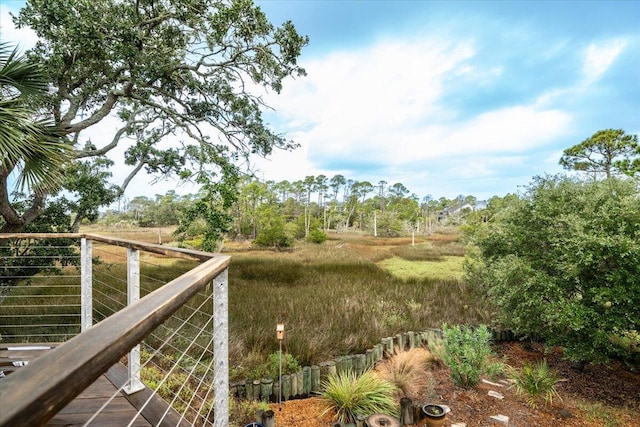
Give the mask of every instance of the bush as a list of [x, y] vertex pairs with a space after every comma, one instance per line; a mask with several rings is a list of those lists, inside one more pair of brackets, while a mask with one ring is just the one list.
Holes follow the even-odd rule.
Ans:
[[310, 230], [307, 240], [312, 243], [320, 244], [326, 241], [328, 237], [326, 233], [323, 231], [319, 229], [312, 229], [314, 230]]
[[283, 223], [277, 223], [273, 225], [262, 229], [258, 233], [254, 241], [254, 244], [263, 247], [286, 248], [291, 246], [293, 242], [288, 236], [285, 231], [285, 227]]
[[520, 335], [542, 339], [550, 346], [563, 346], [565, 358], [578, 362], [604, 362], [612, 358], [633, 356], [632, 349], [615, 338], [640, 330], [640, 276], [637, 269], [640, 264], [640, 191], [634, 181], [611, 178], [603, 181], [587, 182], [558, 176], [536, 178], [524, 196], [511, 201], [491, 221], [474, 231], [473, 240], [479, 250], [473, 252], [474, 260], [468, 264], [468, 279], [486, 293], [485, 298], [496, 305], [500, 325]]
[[258, 217], [258, 232], [255, 238], [254, 243], [259, 246], [267, 247], [284, 248], [289, 247], [293, 244], [293, 240], [287, 233], [285, 221], [284, 217], [272, 206], [264, 204], [259, 207], [256, 214]]
[[559, 381], [558, 375], [554, 372], [550, 370], [545, 360], [533, 366], [527, 362], [519, 372], [512, 367], [510, 377], [513, 381], [513, 385], [518, 393], [527, 395], [527, 403], [534, 409], [537, 405], [537, 399], [542, 396], [546, 404], [551, 404], [554, 397], [560, 397], [555, 387]]
[[381, 413], [398, 416], [398, 409], [395, 397], [398, 389], [390, 382], [382, 378], [375, 371], [367, 371], [359, 377], [351, 370], [330, 376], [322, 385], [323, 390], [321, 398], [326, 408], [322, 415], [335, 410], [335, 419], [341, 423], [356, 423], [358, 415], [366, 415]]
[[240, 427], [255, 421], [258, 410], [268, 411], [270, 408], [266, 402], [253, 400], [236, 399], [231, 396], [230, 399], [230, 406], [229, 427]]
[[[268, 378], [275, 379], [279, 378], [280, 368], [280, 363], [279, 352], [269, 354], [268, 358], [268, 362], [258, 367], [253, 373], [253, 378]], [[288, 353], [282, 353], [282, 375], [296, 373], [302, 369], [297, 359], [292, 355]]]
[[465, 326], [455, 326], [449, 327], [445, 324], [443, 327], [443, 347], [441, 351], [441, 356], [444, 363], [450, 368], [452, 379], [456, 385], [466, 388], [474, 387], [479, 381], [481, 375], [485, 373], [490, 362], [490, 358], [493, 354], [490, 347], [490, 342], [491, 334], [487, 327], [483, 325], [476, 328]]

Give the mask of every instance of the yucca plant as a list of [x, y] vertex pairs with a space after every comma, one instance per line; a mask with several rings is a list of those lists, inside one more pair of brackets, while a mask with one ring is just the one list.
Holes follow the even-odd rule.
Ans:
[[537, 401], [542, 396], [546, 404], [551, 404], [554, 397], [561, 399], [556, 389], [556, 385], [560, 380], [557, 374], [548, 367], [546, 360], [542, 360], [540, 363], [532, 365], [527, 362], [519, 372], [512, 367], [510, 371], [510, 376], [517, 393], [527, 395], [527, 403], [534, 409], [537, 405]]
[[435, 360], [433, 356], [428, 350], [421, 348], [415, 348], [408, 351], [400, 351], [396, 350], [393, 356], [380, 362], [376, 367], [375, 370], [383, 379], [387, 380], [396, 386], [398, 390], [399, 397], [408, 397], [412, 398], [417, 397], [420, 391], [426, 389], [429, 379], [428, 365]]
[[396, 416], [398, 415], [398, 407], [396, 401], [397, 388], [390, 382], [382, 378], [374, 371], [368, 370], [360, 376], [351, 370], [330, 376], [322, 385], [323, 391], [321, 397], [325, 409], [321, 415], [324, 415], [331, 411], [335, 411], [335, 420], [341, 423], [356, 423], [358, 415], [366, 415], [381, 413]]

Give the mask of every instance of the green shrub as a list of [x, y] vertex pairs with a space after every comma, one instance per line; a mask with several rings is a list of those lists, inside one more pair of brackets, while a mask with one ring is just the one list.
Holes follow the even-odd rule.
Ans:
[[259, 231], [254, 241], [257, 246], [266, 247], [283, 248], [290, 247], [293, 242], [286, 234], [284, 224], [277, 224], [271, 227], [266, 227]]
[[600, 181], [585, 180], [564, 176], [535, 177], [523, 196], [510, 201], [494, 218], [475, 231], [472, 239], [478, 249], [472, 252], [473, 261], [468, 264], [468, 281], [486, 292], [485, 299], [496, 305], [496, 323], [521, 335], [540, 339], [550, 346], [562, 346], [564, 357], [575, 362], [605, 362], [612, 358], [631, 357], [632, 347], [625, 347], [616, 337], [640, 330], [640, 318], [637, 314], [640, 306], [640, 276], [637, 271], [640, 260], [640, 217], [639, 188], [633, 180], [612, 178]]
[[[268, 361], [257, 368], [253, 372], [253, 378], [269, 378], [274, 379], [279, 378], [280, 363], [279, 352], [269, 354]], [[282, 375], [284, 375], [296, 373], [302, 369], [297, 359], [292, 355], [288, 353], [282, 353]]]
[[513, 381], [513, 385], [518, 393], [527, 395], [527, 403], [534, 409], [537, 405], [537, 401], [539, 397], [543, 397], [546, 404], [551, 404], [554, 397], [560, 397], [555, 387], [559, 381], [558, 375], [549, 368], [545, 360], [533, 366], [527, 362], [519, 372], [512, 367], [510, 377]]
[[181, 369], [175, 369], [170, 375], [163, 369], [152, 364], [148, 364], [141, 371], [141, 378], [145, 385], [153, 390], [167, 402], [172, 402], [172, 408], [181, 413], [187, 410], [188, 404], [192, 399], [195, 391], [188, 383], [189, 375]]
[[490, 346], [491, 333], [485, 325], [474, 328], [467, 326], [457, 326], [448, 327], [445, 323], [443, 326], [443, 347], [441, 351], [441, 357], [444, 363], [450, 368], [452, 379], [456, 385], [466, 388], [474, 387], [479, 381], [482, 374], [486, 372], [492, 353]]
[[307, 240], [312, 243], [320, 244], [326, 241], [328, 237], [326, 233], [323, 231], [319, 229], [312, 229], [314, 230], [310, 230]]
[[321, 398], [326, 408], [322, 415], [335, 410], [335, 419], [342, 423], [356, 423], [358, 415], [366, 415], [381, 413], [397, 416], [398, 412], [396, 401], [397, 388], [390, 382], [383, 379], [374, 371], [368, 371], [358, 377], [352, 370], [329, 376], [322, 386], [323, 390]]
[[283, 216], [274, 210], [273, 206], [266, 205], [262, 205], [257, 209], [257, 214], [259, 218], [258, 223], [258, 232], [253, 243], [259, 246], [266, 247], [285, 248], [290, 246], [294, 243], [290, 236], [288, 236], [285, 225], [285, 220]]
[[507, 366], [504, 361], [504, 359], [500, 359], [493, 357], [489, 357], [487, 360], [483, 369], [483, 374], [487, 376], [490, 380], [494, 381], [504, 377]]

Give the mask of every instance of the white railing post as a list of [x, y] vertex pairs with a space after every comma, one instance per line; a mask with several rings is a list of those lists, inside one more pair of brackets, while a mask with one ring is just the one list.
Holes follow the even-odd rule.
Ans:
[[92, 241], [82, 237], [81, 242], [81, 322], [81, 331], [87, 330], [91, 327], [93, 322], [92, 313]]
[[[128, 305], [131, 305], [140, 299], [140, 269], [139, 250], [131, 248], [127, 248], [127, 285]], [[140, 359], [140, 345], [138, 344], [129, 351], [128, 358], [128, 376], [129, 380], [127, 385], [123, 389], [127, 394], [131, 394], [146, 388], [141, 380], [140, 375], [141, 364]]]
[[215, 416], [214, 427], [226, 427], [229, 422], [229, 391], [228, 330], [228, 270], [227, 268], [214, 279], [213, 300], [214, 332], [213, 346], [214, 354], [214, 412]]

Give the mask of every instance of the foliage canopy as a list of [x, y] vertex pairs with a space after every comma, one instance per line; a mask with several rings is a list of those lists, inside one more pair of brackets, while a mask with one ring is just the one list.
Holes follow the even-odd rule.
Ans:
[[637, 135], [628, 135], [621, 129], [607, 129], [598, 131], [593, 135], [580, 143], [565, 150], [559, 163], [567, 169], [597, 174], [602, 172], [607, 178], [615, 174], [624, 174], [632, 176], [640, 170], [640, 148]]
[[[262, 109], [266, 106], [257, 89], [261, 86], [279, 93], [285, 78], [305, 75], [305, 71], [297, 63], [297, 58], [309, 39], [299, 35], [290, 21], [276, 28], [251, 0], [148, 0], [128, 1], [108, 0], [93, 2], [82, 0], [29, 0], [14, 20], [19, 27], [31, 27], [40, 39], [28, 55], [31, 60], [42, 65], [47, 82], [53, 88], [39, 105], [52, 117], [59, 132], [64, 136], [76, 159], [103, 156], [120, 146], [124, 152], [124, 163], [132, 167], [131, 174], [119, 185], [122, 192], [141, 169], [160, 177], [174, 175], [182, 179], [220, 180], [252, 154], [267, 156], [274, 148], [293, 149], [297, 145], [274, 132], [263, 122]], [[82, 132], [114, 114], [118, 116], [120, 125], [114, 133], [90, 144], [81, 136]], [[1, 200], [5, 221], [17, 231], [28, 221], [4, 213], [14, 209], [7, 200]]]
[[478, 250], [468, 268], [469, 279], [477, 283], [499, 310], [499, 323], [520, 333], [542, 338], [549, 344], [564, 346], [566, 357], [578, 361], [603, 361], [615, 355], [628, 355], [629, 348], [619, 345], [619, 337], [632, 335], [640, 329], [640, 195], [634, 181], [611, 178], [602, 181], [586, 182], [561, 176], [536, 177], [523, 197], [512, 200], [499, 217], [476, 230], [474, 237]]

